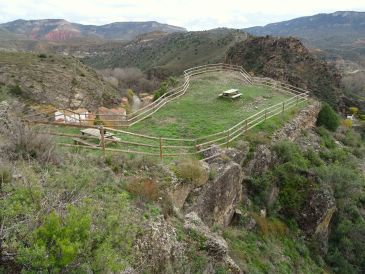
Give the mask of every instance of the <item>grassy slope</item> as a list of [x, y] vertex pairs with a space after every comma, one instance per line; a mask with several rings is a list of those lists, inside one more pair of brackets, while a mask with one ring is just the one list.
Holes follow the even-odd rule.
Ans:
[[[145, 120], [131, 127], [128, 131], [155, 136], [178, 138], [194, 138], [224, 130], [230, 127], [249, 116], [271, 105], [288, 98], [288, 95], [271, 91], [261, 88], [244, 85], [236, 74], [230, 73], [213, 73], [192, 79], [190, 87], [185, 95], [176, 100], [171, 102], [162, 108], [153, 115]], [[260, 142], [267, 142], [271, 134], [284, 123], [293, 117], [295, 114], [303, 105], [301, 104], [296, 108], [281, 115], [276, 116], [264, 122], [245, 134], [243, 138], [251, 141], [255, 143]], [[151, 148], [131, 146], [123, 144], [108, 144], [107, 148], [127, 149], [148, 152], [159, 154], [159, 140], [153, 140], [122, 134], [116, 135], [122, 140], [153, 145], [157, 147]], [[238, 88], [242, 94], [242, 99], [235, 101], [231, 101], [217, 98], [218, 93], [231, 88]], [[59, 127], [57, 130], [65, 133], [80, 134], [79, 129]], [[180, 143], [164, 141], [164, 145], [192, 145], [193, 143]], [[57, 141], [65, 143], [73, 143], [70, 138], [59, 137]], [[164, 149], [164, 153], [174, 153], [187, 150]], [[264, 98], [269, 92], [273, 96], [270, 98]], [[259, 102], [254, 103], [255, 99]], [[254, 106], [258, 106], [257, 110]], [[259, 136], [259, 138], [252, 137]]]
[[[190, 86], [186, 94], [182, 97], [175, 101], [171, 102], [150, 117], [130, 128], [131, 131], [149, 134], [155, 136], [182, 138], [195, 138], [225, 130], [255, 113], [267, 107], [289, 98], [287, 94], [278, 93], [268, 89], [244, 84], [237, 74], [231, 73], [212, 73], [197, 77], [192, 79]], [[242, 95], [241, 99], [234, 100], [230, 100], [219, 98], [218, 95], [223, 91], [236, 87]]]
[[84, 65], [74, 58], [55, 55], [39, 55], [31, 53], [15, 52], [6, 52], [0, 51], [0, 82], [8, 86], [19, 85], [23, 91], [21, 95], [25, 98], [37, 103], [53, 104], [57, 107], [69, 107], [72, 102], [81, 102], [81, 106], [95, 106], [114, 103], [118, 97], [117, 91], [108, 83], [104, 82], [96, 73], [93, 69]]

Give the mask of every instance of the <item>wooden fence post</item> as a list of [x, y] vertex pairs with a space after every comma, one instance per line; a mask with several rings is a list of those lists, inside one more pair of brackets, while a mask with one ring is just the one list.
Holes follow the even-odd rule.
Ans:
[[227, 135], [227, 143], [226, 147], [229, 148], [230, 134], [228, 130]]
[[266, 121], [267, 117], [267, 107], [265, 110], [264, 120]]
[[162, 161], [163, 157], [163, 150], [162, 143], [162, 139], [160, 136], [159, 140], [160, 154], [160, 158]]
[[104, 130], [103, 126], [100, 126], [99, 131], [100, 129], [100, 137], [101, 145], [103, 152], [104, 157], [105, 155], [105, 141]]
[[285, 102], [283, 102], [282, 109], [282, 114], [284, 114], [285, 106]]

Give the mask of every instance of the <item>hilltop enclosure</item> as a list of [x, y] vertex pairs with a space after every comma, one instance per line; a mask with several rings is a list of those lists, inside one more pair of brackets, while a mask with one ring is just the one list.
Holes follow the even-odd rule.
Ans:
[[[252, 78], [241, 67], [224, 64], [201, 66], [184, 71], [185, 81], [183, 85], [168, 92], [152, 103], [121, 119], [110, 118], [115, 124], [109, 127], [101, 125], [89, 126], [82, 121], [72, 124], [64, 124], [41, 120], [37, 118], [27, 121], [32, 123], [49, 124], [58, 126], [46, 134], [56, 135], [60, 144], [64, 146], [98, 149], [105, 151], [116, 151], [135, 154], [141, 154], [165, 157], [172, 157], [184, 155], [199, 155], [203, 152], [211, 149], [213, 144], [227, 146], [250, 129], [276, 115], [281, 114], [307, 100], [308, 92], [267, 78]], [[100, 136], [81, 136], [84, 139], [97, 139], [89, 141], [99, 144], [87, 145], [89, 140], [77, 145], [72, 144], [75, 138], [80, 138], [80, 127], [94, 127], [100, 129]], [[218, 96], [222, 92], [232, 88], [237, 89], [241, 96], [238, 100], [223, 99]], [[108, 144], [104, 136], [105, 130], [115, 135], [116, 139]], [[128, 131], [119, 128], [128, 127]]]

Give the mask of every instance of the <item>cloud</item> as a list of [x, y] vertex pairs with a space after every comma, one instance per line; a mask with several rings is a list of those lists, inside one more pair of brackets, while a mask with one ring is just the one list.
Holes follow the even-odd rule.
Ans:
[[330, 0], [317, 1], [313, 0], [300, 1], [284, 0], [279, 1], [267, 0], [246, 1], [240, 0], [218, 1], [214, 0], [208, 1], [186, 0], [160, 0], [156, 1], [144, 0], [103, 0], [64, 0], [60, 1], [44, 0], [13, 0], [0, 2], [0, 23], [18, 19], [31, 19], [62, 18], [69, 21], [87, 24], [105, 24], [118, 21], [145, 21], [150, 20], [182, 26], [190, 30], [200, 30], [221, 27], [241, 28], [256, 25], [261, 25], [269, 23], [322, 12], [332, 12], [338, 10], [365, 10], [365, 2], [357, 0], [336, 1]]

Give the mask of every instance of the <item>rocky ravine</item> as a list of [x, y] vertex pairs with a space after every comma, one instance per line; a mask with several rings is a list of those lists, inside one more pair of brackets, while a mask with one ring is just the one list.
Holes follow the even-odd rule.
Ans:
[[[231, 149], [221, 151], [223, 155], [207, 164], [205, 169], [215, 170], [217, 174], [214, 179], [208, 179], [206, 183], [199, 187], [188, 184], [182, 184], [177, 181], [170, 190], [170, 196], [178, 213], [184, 220], [184, 229], [195, 233], [205, 239], [204, 249], [211, 258], [211, 262], [204, 273], [213, 273], [216, 265], [222, 265], [234, 273], [244, 272], [237, 266], [229, 255], [227, 242], [218, 234], [211, 231], [209, 227], [216, 225], [223, 227], [229, 226], [237, 212], [237, 206], [247, 199], [246, 184], [250, 177], [261, 174], [270, 168], [277, 160], [269, 145], [260, 145], [255, 151], [251, 160], [247, 162], [248, 143], [242, 151]], [[305, 234], [319, 242], [324, 254], [326, 252], [329, 223], [335, 210], [334, 201], [330, 193], [326, 193], [322, 191], [316, 191], [310, 194], [310, 199], [307, 205], [301, 212], [302, 218], [298, 221]], [[139, 250], [158, 257], [151, 261], [165, 262], [166, 269], [176, 269], [177, 258], [184, 258], [184, 246], [176, 240], [176, 233], [171, 226], [168, 232], [160, 234], [158, 227], [169, 227], [160, 223], [166, 220], [160, 219], [157, 224], [152, 224], [140, 243], [148, 243], [155, 252], [149, 253], [149, 247], [138, 244]], [[273, 143], [286, 139], [295, 141], [303, 129], [314, 127], [320, 104], [313, 104], [299, 112], [296, 117], [273, 135]], [[270, 198], [272, 202], [276, 199], [279, 191], [279, 187], [274, 187]], [[247, 229], [253, 229], [255, 222], [247, 219]], [[218, 148], [214, 148], [212, 153], [217, 153]], [[162, 247], [161, 242], [169, 242]]]

